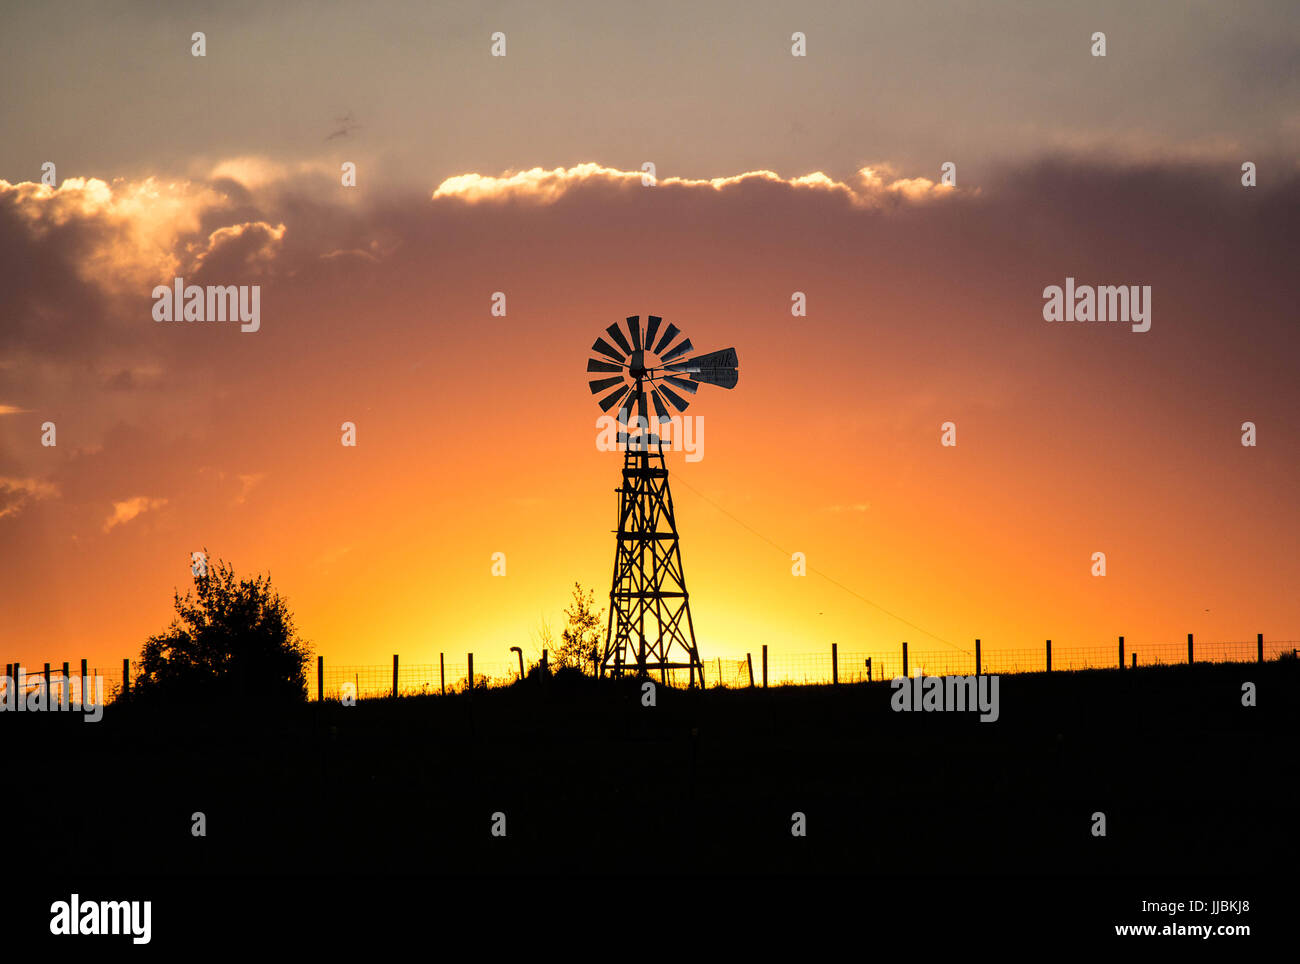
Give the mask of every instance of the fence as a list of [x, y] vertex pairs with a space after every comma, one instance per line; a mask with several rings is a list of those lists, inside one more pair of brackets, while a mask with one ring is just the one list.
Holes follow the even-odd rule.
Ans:
[[[1127, 641], [1121, 635], [1114, 646], [1091, 645], [1062, 647], [1046, 640], [1041, 648], [989, 649], [977, 638], [971, 651], [916, 649], [904, 641], [896, 651], [840, 651], [836, 643], [825, 653], [785, 654], [773, 659], [766, 646], [742, 659], [715, 658], [702, 662], [706, 687], [744, 688], [749, 686], [846, 684], [912, 675], [994, 675], [1203, 662], [1261, 662], [1295, 654], [1300, 641], [1265, 641], [1261, 633], [1252, 641], [1195, 642], [1190, 633], [1184, 641]], [[338, 699], [350, 693], [358, 699], [467, 692], [472, 672], [475, 690], [508, 685], [519, 678], [522, 659], [477, 660], [472, 652], [449, 660], [444, 652], [434, 664], [402, 664], [396, 654], [391, 665], [326, 665], [322, 657], [308, 672], [308, 699]], [[68, 662], [59, 670], [47, 662], [38, 674], [9, 663], [0, 682], [0, 694], [13, 685], [21, 697], [42, 686], [57, 699], [67, 687], [70, 702], [79, 702], [84, 678], [99, 676], [99, 668], [89, 669], [82, 659], [80, 676], [71, 673]], [[131, 689], [131, 661], [123, 660], [122, 681], [109, 683], [97, 698], [110, 703]], [[680, 687], [692, 685], [692, 674], [688, 670], [669, 670], [667, 683]]]
[[46, 662], [42, 671], [34, 672], [20, 664], [5, 664], [4, 675], [0, 679], [0, 701], [8, 703], [11, 688], [17, 699], [25, 699], [31, 694], [42, 691], [46, 702], [71, 705], [83, 703], [83, 694], [88, 697], [91, 704], [106, 703], [117, 697], [120, 687], [100, 683], [101, 689], [94, 682], [99, 676], [98, 668], [88, 669], [86, 661], [82, 659], [80, 675], [70, 672], [68, 663], [64, 662], [60, 668]]

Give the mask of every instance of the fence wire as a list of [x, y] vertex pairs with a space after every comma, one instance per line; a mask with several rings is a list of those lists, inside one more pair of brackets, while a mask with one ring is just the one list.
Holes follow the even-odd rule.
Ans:
[[[982, 645], [978, 671], [973, 653], [908, 648], [905, 662], [902, 648], [892, 651], [849, 651], [789, 654], [768, 653], [765, 676], [761, 649], [743, 659], [715, 657], [703, 661], [704, 687], [741, 688], [766, 685], [824, 685], [836, 681], [843, 684], [887, 680], [903, 675], [950, 675], [1035, 673], [1047, 670], [1047, 646], [1032, 648], [998, 648]], [[324, 697], [335, 701], [349, 695], [359, 699], [462, 693], [468, 690], [470, 657], [444, 658], [438, 663], [402, 663], [399, 657], [395, 689], [393, 665], [323, 665]], [[1118, 641], [1112, 645], [1052, 645], [1051, 671], [1115, 668], [1121, 664]], [[1124, 641], [1123, 667], [1179, 664], [1188, 662], [1187, 641]], [[1193, 642], [1193, 662], [1255, 662], [1258, 658], [1258, 640]], [[475, 689], [507, 687], [520, 678], [519, 660], [483, 659], [473, 659]], [[11, 663], [0, 678], [0, 699], [8, 701], [11, 686], [22, 699], [47, 686], [45, 672], [22, 667], [21, 679], [15, 681]], [[52, 667], [48, 685], [53, 699], [61, 699], [65, 688], [70, 702], [80, 702], [82, 690], [80, 674], [71, 671], [66, 679]], [[1265, 641], [1262, 656], [1267, 661], [1295, 655], [1300, 641]], [[699, 675], [679, 668], [652, 676], [678, 688], [700, 684]], [[105, 676], [102, 696], [90, 690], [96, 702], [110, 703], [121, 697], [125, 681]], [[307, 667], [307, 697], [317, 700], [317, 666]], [[535, 671], [537, 662], [525, 663], [524, 673]], [[98, 668], [90, 668], [88, 680], [101, 673]]]

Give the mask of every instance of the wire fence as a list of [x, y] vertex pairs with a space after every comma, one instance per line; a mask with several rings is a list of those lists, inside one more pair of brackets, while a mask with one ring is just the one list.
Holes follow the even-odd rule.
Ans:
[[[741, 659], [716, 657], [702, 662], [705, 687], [741, 688], [757, 686], [844, 684], [892, 679], [901, 676], [995, 675], [1175, 664], [1183, 663], [1256, 662], [1296, 655], [1300, 641], [1264, 641], [1262, 637], [1243, 641], [1126, 641], [1121, 637], [1114, 646], [1082, 645], [1010, 648], [986, 647], [977, 640], [971, 652], [911, 648], [906, 642], [892, 652], [877, 650], [843, 651], [836, 646], [823, 653], [773, 654], [765, 646]], [[520, 659], [480, 659], [469, 653], [453, 659], [442, 653], [438, 663], [406, 664], [395, 656], [392, 665], [333, 665], [321, 659], [307, 673], [308, 699], [362, 699], [467, 692], [472, 664], [475, 689], [497, 688], [515, 683], [520, 678]], [[50, 664], [37, 672], [8, 663], [0, 680], [0, 702], [9, 707], [15, 695], [24, 700], [43, 690], [49, 700], [81, 704], [84, 681], [78, 673]], [[124, 659], [120, 678], [101, 677], [101, 668], [86, 666], [85, 688], [94, 703], [112, 703], [128, 688], [133, 666]], [[651, 675], [677, 688], [700, 684], [699, 674], [682, 668]], [[534, 671], [539, 663], [532, 661], [523, 667], [525, 673]]]
[[120, 682], [113, 683], [98, 675], [97, 671], [88, 671], [86, 677], [70, 672], [66, 675], [61, 669], [33, 672], [20, 668], [16, 673], [13, 665], [7, 663], [3, 674], [0, 678], [0, 702], [6, 709], [11, 708], [8, 704], [15, 699], [25, 700], [40, 695], [48, 703], [56, 703], [60, 705], [80, 705], [84, 702], [94, 705], [106, 704], [117, 698], [121, 689]]

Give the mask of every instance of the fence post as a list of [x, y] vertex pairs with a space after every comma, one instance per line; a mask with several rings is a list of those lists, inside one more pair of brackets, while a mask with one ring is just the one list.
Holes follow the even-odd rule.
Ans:
[[318, 655], [317, 670], [318, 703], [323, 701], [323, 656]]
[[124, 697], [129, 695], [130, 683], [129, 674], [130, 662], [130, 658], [123, 658], [123, 695]]
[[[445, 695], [446, 691], [445, 686], [445, 654], [440, 652], [440, 681], [441, 695]], [[545, 652], [542, 659], [545, 661]]]
[[1187, 634], [1188, 660], [1189, 665], [1193, 663], [1193, 634]]
[[45, 705], [49, 707], [52, 695], [51, 684], [51, 670], [49, 662], [44, 662]]
[[392, 694], [395, 699], [398, 696], [399, 688], [399, 659], [398, 654], [393, 654], [393, 679]]
[[66, 708], [71, 700], [70, 683], [70, 665], [68, 661], [64, 661], [62, 665], [62, 674], [61, 695], [60, 704]]
[[838, 668], [837, 647], [837, 643], [832, 643], [832, 685], [838, 685]]
[[81, 701], [84, 708], [86, 704], [85, 692], [87, 673], [87, 661], [84, 657], [80, 662], [81, 690]]
[[1118, 647], [1119, 657], [1119, 667], [1122, 671], [1124, 667], [1125, 659], [1125, 651], [1124, 638], [1121, 634], [1119, 637]]
[[1046, 672], [1050, 673], [1052, 670], [1052, 648], [1051, 639], [1046, 639]]
[[549, 671], [548, 658], [548, 650], [543, 648], [541, 656], [541, 676], [544, 681]]
[[982, 672], [981, 647], [981, 640], [977, 638], [975, 641], [975, 652], [976, 672], [975, 674], [978, 679]]
[[722, 687], [722, 673], [720, 657], [717, 657], [718, 669], [717, 685]]
[[468, 654], [468, 677], [467, 690], [471, 697], [474, 686], [473, 656], [472, 652]]
[[904, 678], [908, 677], [908, 644], [904, 641], [902, 644], [902, 674]]
[[768, 688], [768, 644], [762, 644], [762, 683], [764, 689]]
[[868, 656], [865, 661], [867, 672], [868, 682], [873, 682], [873, 675], [872, 658]]
[[1131, 655], [1131, 662], [1132, 668], [1136, 668], [1137, 662], [1137, 653], [1134, 651]]
[[752, 653], [747, 653], [747, 658], [749, 681], [750, 688], [753, 688], [755, 684], [754, 674], [752, 662]]
[[1259, 633], [1257, 636], [1257, 661], [1262, 663], [1264, 661], [1263, 648], [1263, 634]]

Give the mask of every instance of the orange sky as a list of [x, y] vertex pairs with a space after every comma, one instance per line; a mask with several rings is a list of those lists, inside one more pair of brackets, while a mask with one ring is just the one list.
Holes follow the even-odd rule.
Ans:
[[[620, 456], [595, 450], [597, 409], [583, 371], [592, 339], [627, 314], [662, 314], [704, 350], [737, 347], [741, 382], [733, 392], [703, 387], [689, 413], [705, 420], [703, 460], [669, 456], [700, 655], [737, 658], [767, 642], [775, 653], [916, 648], [1027, 648], [1111, 645], [1119, 633], [1135, 640], [1298, 638], [1294, 316], [1286, 259], [1298, 194], [1295, 177], [1249, 193], [1215, 165], [1138, 165], [1057, 158], [950, 191], [885, 168], [794, 183], [794, 171], [722, 184], [665, 182], [650, 188], [612, 168], [526, 178], [473, 199], [448, 190], [388, 198], [341, 189], [335, 176], [269, 171], [257, 186], [235, 180], [64, 182], [58, 191], [0, 181], [0, 240], [9, 266], [0, 372], [0, 651], [29, 665], [82, 658], [118, 664], [169, 621], [172, 588], [188, 584], [190, 551], [206, 547], [244, 572], [269, 570], [316, 649], [332, 663], [436, 662], [440, 650], [505, 662], [545, 616], [557, 634], [573, 580], [607, 595]], [[262, 285], [261, 331], [152, 321], [150, 290], [177, 273], [196, 283]], [[1153, 286], [1152, 329], [1044, 323], [1042, 290], [1065, 280]], [[818, 576], [791, 576], [794, 550], [852, 593]], [[1259, 446], [1240, 445], [1241, 422], [1257, 422]], [[790, 316], [791, 292], [807, 293], [808, 317]], [[957, 447], [939, 445], [941, 422], [957, 423]], [[357, 423], [358, 447], [340, 445], [342, 421]], [[507, 317], [489, 314], [492, 291], [507, 293]], [[58, 446], [41, 447], [41, 423], [57, 423]], [[1107, 553], [1108, 575], [1090, 576], [1092, 552]], [[507, 577], [491, 576], [491, 554], [506, 552]]]
[[[897, 6], [664, 3], [628, 8], [575, 0], [564, 8], [375, 0], [361, 13], [347, 5], [140, 9], [58, 1], [8, 12], [0, 36], [0, 80], [9, 97], [0, 145], [0, 651], [5, 661], [121, 660], [170, 621], [172, 591], [189, 583], [190, 553], [205, 546], [243, 572], [270, 571], [307, 637], [331, 663], [435, 662], [440, 650], [506, 663], [546, 617], [557, 634], [573, 580], [607, 594], [619, 456], [595, 450], [597, 410], [583, 369], [594, 337], [627, 314], [661, 314], [704, 350], [737, 347], [741, 380], [734, 392], [703, 388], [689, 412], [705, 420], [703, 460], [669, 456], [701, 656], [871, 650], [893, 657], [904, 638], [918, 651], [1032, 649], [1180, 639], [1300, 639], [1294, 292], [1298, 172], [1293, 3], [1259, 0], [1227, 30], [1217, 5], [1189, 2], [1180, 16], [1115, 0], [1079, 7]], [[151, 290], [179, 275], [196, 284], [261, 286], [261, 329], [153, 322]], [[1066, 281], [1152, 286], [1152, 328], [1044, 322], [1042, 291]], [[358, 447], [340, 446], [342, 421], [357, 423]], [[943, 422], [957, 423], [957, 447], [939, 446]], [[509, 56], [491, 56], [493, 32], [509, 35]], [[1245, 420], [1257, 423], [1259, 445], [1240, 446]], [[1095, 551], [1107, 552], [1107, 577], [1089, 575]], [[790, 315], [792, 292], [807, 294], [807, 317]], [[1095, 30], [1109, 35], [1107, 57], [1091, 56]], [[808, 577], [790, 575], [794, 551], [807, 554]], [[1258, 166], [1258, 187], [1241, 186], [1244, 161]], [[936, 184], [946, 162], [957, 170], [956, 189]], [[507, 577], [491, 576], [492, 553], [506, 553]], [[494, 291], [509, 299], [505, 318], [489, 313]], [[357, 164], [356, 187], [341, 184], [342, 162]], [[806, 57], [791, 56], [792, 31], [806, 36]], [[59, 444], [40, 445], [50, 420]]]

